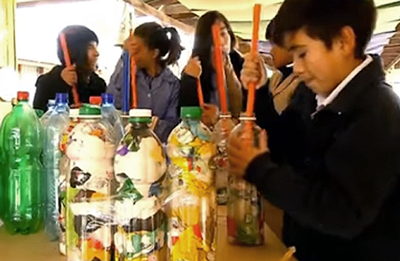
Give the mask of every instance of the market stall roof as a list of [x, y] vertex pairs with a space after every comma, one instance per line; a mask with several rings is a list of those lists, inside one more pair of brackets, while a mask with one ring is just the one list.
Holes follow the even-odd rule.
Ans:
[[[259, 39], [264, 39], [264, 30], [273, 17], [274, 17], [283, 1], [277, 0], [250, 0], [246, 1], [238, 0], [175, 0], [144, 0], [145, 3], [166, 14], [170, 17], [190, 26], [194, 26], [201, 15], [210, 10], [217, 10], [223, 13], [227, 17], [231, 24], [236, 35], [245, 41], [251, 39], [252, 23], [252, 9], [255, 3], [263, 3], [261, 27]], [[368, 52], [373, 53], [382, 54], [384, 60], [385, 68], [389, 68], [398, 62], [400, 58], [400, 32], [399, 28], [400, 16], [400, 1], [390, 0], [374, 0], [378, 10], [378, 17], [377, 26], [373, 37], [368, 47]], [[268, 52], [270, 48], [269, 42], [261, 42], [260, 46], [261, 52]]]

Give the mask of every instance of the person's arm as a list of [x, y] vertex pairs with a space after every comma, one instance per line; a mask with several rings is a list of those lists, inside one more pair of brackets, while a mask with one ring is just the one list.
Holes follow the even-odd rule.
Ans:
[[180, 84], [180, 90], [178, 99], [179, 103], [179, 109], [180, 107], [191, 106], [199, 106], [199, 100], [197, 92], [197, 79], [185, 73], [183, 73], [181, 77]]
[[398, 158], [400, 154], [400, 125], [398, 117], [399, 111], [396, 106], [387, 106], [384, 110], [374, 109], [347, 128], [334, 142], [325, 154], [325, 168], [316, 170], [310, 169], [297, 172], [289, 165], [273, 163], [268, 153], [262, 155], [253, 160], [247, 168], [245, 179], [255, 185], [260, 193], [268, 200], [285, 211], [289, 215], [303, 225], [325, 233], [344, 238], [352, 239], [358, 235], [369, 225], [373, 222], [387, 197], [394, 189], [398, 181], [400, 162]]
[[163, 143], [166, 142], [170, 133], [173, 129], [179, 122], [179, 116], [177, 106], [178, 108], [179, 96], [180, 87], [179, 85], [179, 81], [178, 82], [177, 80], [172, 88], [172, 92], [168, 107], [165, 109], [167, 110], [165, 114], [163, 119], [159, 119], [154, 131], [155, 131], [157, 135]]
[[114, 99], [114, 104], [117, 109], [121, 109], [122, 107], [122, 98], [123, 78], [123, 57], [122, 55], [119, 59], [112, 75], [111, 75], [109, 83], [107, 87], [107, 92], [113, 95]]

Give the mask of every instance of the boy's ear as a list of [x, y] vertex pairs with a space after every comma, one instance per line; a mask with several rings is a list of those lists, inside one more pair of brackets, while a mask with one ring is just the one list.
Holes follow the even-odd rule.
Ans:
[[154, 49], [153, 58], [156, 59], [160, 54], [160, 50], [158, 49]]
[[344, 53], [346, 56], [349, 55], [354, 55], [355, 50], [356, 46], [356, 36], [352, 27], [348, 26], [344, 26], [346, 27], [343, 27], [340, 33], [339, 39], [340, 48]]

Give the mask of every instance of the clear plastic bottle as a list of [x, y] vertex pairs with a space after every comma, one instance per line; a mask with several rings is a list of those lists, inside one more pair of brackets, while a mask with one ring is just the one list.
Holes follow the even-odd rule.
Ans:
[[100, 107], [85, 104], [80, 108], [79, 115], [79, 122], [69, 134], [66, 149], [66, 154], [70, 161], [70, 170], [67, 180], [67, 210], [66, 229], [67, 257], [69, 261], [107, 261], [111, 260], [112, 248], [112, 229], [109, 221], [113, 218], [110, 212], [108, 215], [97, 215], [103, 212], [104, 207], [110, 206], [109, 200], [111, 195], [112, 185], [114, 182], [114, 170], [113, 166], [116, 147], [115, 137], [111, 135], [112, 131], [109, 124], [102, 121]]
[[69, 118], [68, 95], [67, 93], [56, 93], [56, 104], [51, 115], [46, 122], [44, 128], [44, 145], [43, 156], [44, 160], [43, 162], [45, 170], [45, 178], [46, 182], [45, 186], [46, 190], [45, 205], [45, 231], [49, 240], [52, 241], [57, 241], [60, 237], [59, 212], [59, 184], [60, 174], [59, 165], [62, 154], [59, 145], [62, 134], [65, 131], [69, 124]]
[[202, 109], [198, 107], [185, 107], [181, 108], [182, 121], [171, 133], [168, 140], [167, 150], [169, 158], [171, 162], [169, 173], [171, 181], [171, 194], [168, 205], [169, 227], [168, 241], [169, 253], [169, 260], [174, 261], [182, 261], [215, 260], [216, 229], [217, 227], [217, 209], [215, 183], [215, 176], [209, 165], [216, 154], [216, 146], [212, 142], [210, 130], [201, 122]]
[[[54, 109], [56, 102], [55, 100], [51, 99], [50, 101], [49, 99], [47, 106], [48, 110], [40, 117], [40, 121], [43, 126], [46, 124], [46, 120], [47, 121], [54, 110]], [[37, 110], [37, 114], [38, 112], [40, 110]]]
[[0, 136], [3, 151], [2, 155], [3, 171], [1, 175], [2, 181], [1, 200], [0, 205], [2, 205], [2, 219], [8, 232], [12, 234], [18, 233], [25, 234], [35, 233], [40, 229], [43, 222], [43, 193], [42, 189], [43, 179], [43, 169], [40, 159], [43, 141], [41, 124], [33, 109], [28, 102], [29, 94], [26, 92], [18, 92], [17, 97], [18, 103], [13, 109], [11, 113], [3, 123], [0, 131], [1, 137]]
[[229, 136], [235, 125], [232, 120], [231, 113], [221, 114], [219, 120], [215, 126], [213, 132], [213, 141], [217, 147], [217, 154], [214, 158], [214, 165], [216, 176], [217, 201], [219, 205], [226, 205], [227, 201], [228, 171], [228, 163], [226, 149]]
[[[262, 197], [258, 192], [255, 186], [250, 184], [244, 180], [230, 175], [228, 186], [227, 223], [228, 239], [231, 244], [239, 245], [254, 246], [264, 244], [264, 214]], [[249, 142], [249, 146], [259, 146], [261, 129], [255, 124], [255, 117], [248, 117], [243, 114], [240, 118], [240, 124], [234, 128], [230, 135], [241, 136], [245, 142]]]
[[114, 167], [116, 179], [118, 182], [118, 188], [116, 192], [115, 208], [115, 219], [117, 226], [117, 230], [114, 236], [115, 250], [115, 260], [121, 261], [142, 260], [167, 260], [167, 216], [163, 207], [163, 202], [167, 194], [167, 166], [166, 157], [161, 143], [154, 133], [150, 128], [151, 120], [151, 111], [146, 109], [134, 109], [130, 111], [130, 121], [131, 125], [130, 129], [123, 138], [117, 150]]
[[66, 255], [66, 211], [67, 201], [66, 197], [67, 193], [67, 178], [70, 168], [70, 161], [66, 155], [65, 156], [67, 142], [70, 133], [79, 122], [79, 109], [71, 109], [69, 115], [69, 124], [67, 129], [63, 133], [59, 146], [62, 154], [60, 159], [59, 168], [59, 184], [58, 182], [59, 199], [58, 203], [59, 207], [59, 222], [60, 228], [59, 249], [61, 255]]
[[114, 129], [116, 137], [117, 144], [120, 142], [125, 132], [124, 133], [124, 128], [121, 122], [120, 116], [118, 110], [115, 108], [114, 103], [114, 99], [112, 94], [111, 94], [106, 93], [102, 94], [102, 105], [101, 109], [102, 113], [102, 118], [112, 126], [114, 127]]

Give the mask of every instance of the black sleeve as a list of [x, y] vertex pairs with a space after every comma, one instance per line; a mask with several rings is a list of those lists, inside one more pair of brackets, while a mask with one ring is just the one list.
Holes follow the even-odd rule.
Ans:
[[47, 111], [47, 105], [49, 100], [55, 98], [55, 93], [59, 90], [69, 90], [71, 87], [66, 83], [62, 79], [60, 75], [50, 75], [40, 75], [36, 83], [36, 91], [35, 96], [33, 101], [33, 105], [34, 109], [39, 109], [45, 112]]
[[400, 167], [400, 136], [399, 109], [391, 103], [385, 110], [374, 108], [354, 122], [342, 133], [328, 149], [324, 156], [324, 167], [316, 169], [311, 168], [295, 171], [289, 164], [278, 164], [273, 161], [269, 154], [262, 155], [251, 162], [246, 172], [246, 179], [257, 187], [260, 193], [267, 199], [284, 210], [287, 214], [303, 225], [325, 233], [344, 238], [352, 239], [362, 232], [365, 228], [373, 222], [387, 197], [394, 189], [398, 181], [398, 171]]
[[197, 79], [184, 73], [183, 73], [181, 77], [180, 83], [181, 89], [180, 87], [179, 100], [179, 109], [180, 107], [191, 106], [199, 106], [199, 100], [197, 92]]

